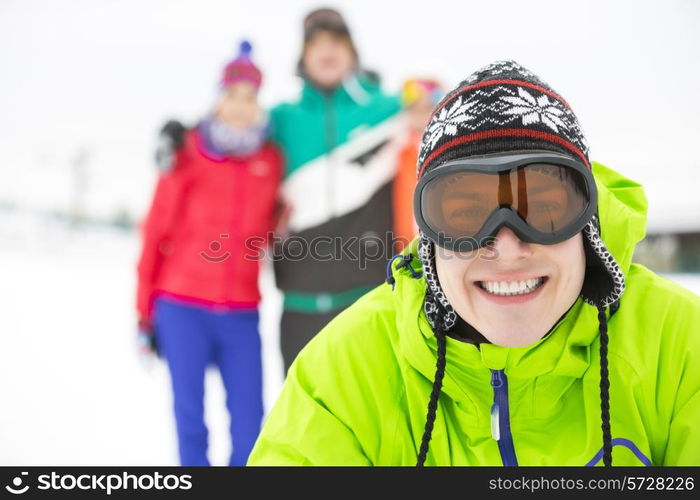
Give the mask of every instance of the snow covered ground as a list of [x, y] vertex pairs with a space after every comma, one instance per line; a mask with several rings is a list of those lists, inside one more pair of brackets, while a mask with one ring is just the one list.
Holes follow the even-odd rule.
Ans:
[[[32, 216], [9, 217], [0, 213], [0, 402], [0, 465], [177, 465], [177, 452], [171, 408], [172, 401], [167, 368], [160, 361], [148, 368], [142, 364], [135, 347], [135, 317], [133, 306], [138, 242], [135, 235], [112, 230], [70, 231], [58, 224], [39, 220]], [[263, 339], [265, 374], [265, 404], [269, 410], [282, 384], [282, 365], [277, 346], [277, 320], [281, 303], [267, 268], [262, 278], [266, 300], [263, 306], [261, 332]], [[230, 448], [223, 390], [217, 371], [210, 371], [206, 383], [206, 418], [210, 428], [210, 459], [213, 464], [226, 465]]]
[[[0, 213], [0, 402], [0, 465], [177, 465], [177, 457], [168, 373], [162, 362], [147, 369], [140, 361], [135, 351], [133, 297], [138, 241], [135, 234], [111, 230], [72, 231], [61, 224], [29, 215]], [[268, 266], [261, 278], [264, 295], [261, 330], [265, 371], [265, 403], [268, 410], [277, 396], [282, 382], [282, 365], [278, 347], [278, 320], [281, 303]], [[207, 379], [206, 418], [210, 428], [210, 459], [213, 464], [225, 465], [229, 454], [228, 419], [224, 404], [224, 394], [217, 372], [210, 372]], [[700, 294], [700, 275], [670, 275], [676, 280]]]

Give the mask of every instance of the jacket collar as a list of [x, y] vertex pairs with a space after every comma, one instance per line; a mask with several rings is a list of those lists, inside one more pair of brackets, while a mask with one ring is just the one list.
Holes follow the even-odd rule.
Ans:
[[353, 73], [343, 80], [343, 82], [335, 88], [330, 90], [323, 90], [318, 87], [310, 80], [304, 78], [304, 84], [301, 93], [301, 101], [303, 105], [318, 106], [322, 106], [328, 100], [335, 102], [340, 102], [347, 101], [359, 105], [365, 104], [369, 98], [372, 85], [364, 78]]

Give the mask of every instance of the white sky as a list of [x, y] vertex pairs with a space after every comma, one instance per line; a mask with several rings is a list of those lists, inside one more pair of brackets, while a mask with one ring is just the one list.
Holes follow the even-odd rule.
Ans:
[[301, 19], [312, 8], [327, 4], [339, 8], [346, 17], [365, 65], [382, 73], [387, 91], [396, 91], [404, 77], [415, 75], [437, 76], [451, 86], [482, 65], [503, 58], [513, 58], [541, 76], [569, 101], [587, 133], [592, 157], [645, 184], [650, 198], [652, 227], [700, 225], [700, 196], [695, 195], [700, 179], [700, 160], [695, 148], [700, 136], [700, 69], [700, 2], [692, 0], [636, 1], [445, 1], [315, 1], [119, 0], [0, 0], [0, 201], [39, 207], [66, 207], [72, 191], [68, 165], [82, 147], [90, 150], [89, 168], [92, 190], [88, 205], [91, 211], [107, 213], [121, 207], [140, 217], [149, 201], [155, 171], [151, 160], [156, 130], [168, 116], [195, 121], [212, 103], [220, 68], [235, 52], [240, 37], [248, 37], [254, 44], [254, 57], [266, 75], [261, 100], [268, 106], [294, 94], [298, 84], [293, 74], [301, 42]]

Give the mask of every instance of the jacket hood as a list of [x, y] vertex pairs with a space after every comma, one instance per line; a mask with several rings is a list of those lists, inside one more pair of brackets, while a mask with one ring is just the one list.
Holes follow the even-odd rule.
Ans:
[[[489, 388], [489, 369], [505, 369], [510, 378], [531, 378], [546, 374], [559, 375], [568, 379], [581, 377], [589, 366], [591, 345], [598, 336], [598, 309], [580, 297], [549, 334], [534, 344], [524, 347], [506, 347], [482, 343], [480, 347], [448, 337], [446, 372], [442, 390], [456, 400], [461, 400], [466, 394], [460, 387], [477, 384]], [[613, 256], [624, 275], [629, 271], [635, 246], [645, 235], [647, 202], [642, 186], [599, 163], [593, 162], [593, 172], [598, 189], [598, 210], [601, 236], [604, 246]], [[434, 378], [437, 342], [423, 307], [427, 284], [424, 277], [416, 278], [405, 268], [396, 269], [391, 265], [391, 272], [395, 280], [396, 321], [399, 332], [414, 332], [417, 324], [422, 335], [403, 335], [400, 340], [401, 349], [407, 360], [429, 380]], [[401, 253], [414, 255], [411, 265], [418, 274], [423, 270], [418, 255], [418, 237]]]
[[601, 235], [605, 245], [615, 258], [624, 274], [628, 272], [637, 243], [644, 238], [646, 231], [647, 210], [648, 204], [642, 185], [597, 162], [592, 162], [593, 173], [598, 190], [598, 213], [600, 221]]

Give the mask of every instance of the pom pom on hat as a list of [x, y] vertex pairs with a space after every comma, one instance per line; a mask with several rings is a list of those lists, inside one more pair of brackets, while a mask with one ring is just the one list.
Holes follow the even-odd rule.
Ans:
[[239, 49], [239, 57], [245, 56], [249, 57], [252, 51], [252, 45], [247, 40], [243, 40], [240, 44]]

